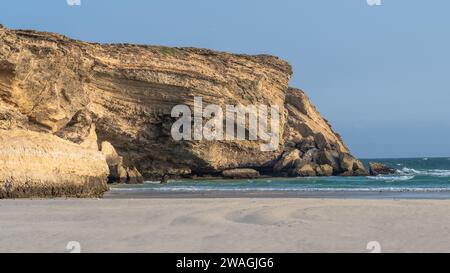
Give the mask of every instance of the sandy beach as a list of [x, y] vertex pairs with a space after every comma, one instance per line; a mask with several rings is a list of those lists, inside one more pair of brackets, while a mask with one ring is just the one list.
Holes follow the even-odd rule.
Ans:
[[366, 245], [371, 241], [379, 242], [382, 252], [450, 252], [450, 200], [378, 200], [356, 199], [247, 198], [187, 199], [165, 199], [40, 200], [0, 200], [0, 252], [65, 252], [68, 241], [79, 241], [83, 252], [369, 252]]

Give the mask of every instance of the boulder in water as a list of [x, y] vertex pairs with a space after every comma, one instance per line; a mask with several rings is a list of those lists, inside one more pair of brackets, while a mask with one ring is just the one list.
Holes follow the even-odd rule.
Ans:
[[227, 178], [239, 179], [243, 179], [256, 178], [260, 176], [259, 172], [253, 169], [246, 168], [242, 168], [240, 169], [234, 169], [226, 170], [222, 172], [222, 175]]
[[369, 169], [370, 175], [374, 176], [379, 175], [385, 175], [394, 174], [398, 171], [396, 169], [392, 168], [381, 163], [374, 162], [370, 162], [369, 165]]

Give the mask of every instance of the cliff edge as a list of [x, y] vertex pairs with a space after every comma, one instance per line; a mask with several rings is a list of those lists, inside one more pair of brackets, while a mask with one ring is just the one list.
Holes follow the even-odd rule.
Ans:
[[[288, 83], [292, 73], [290, 64], [276, 57], [265, 55], [252, 56], [217, 52], [205, 49], [183, 48], [122, 44], [102, 44], [82, 42], [57, 34], [25, 30], [11, 30], [0, 27], [0, 129], [6, 132], [21, 130], [52, 136], [49, 141], [59, 139], [76, 144], [81, 144], [94, 137], [96, 143], [91, 143], [91, 148], [99, 147], [102, 142], [111, 143], [124, 165], [124, 169], [132, 170], [138, 177], [142, 174], [145, 178], [160, 178], [168, 175], [188, 177], [206, 175], [220, 175], [222, 171], [239, 168], [251, 168], [261, 172], [294, 175], [323, 174], [346, 175], [364, 174], [362, 165], [351, 156], [341, 139], [313, 107], [302, 91], [288, 88]], [[261, 140], [175, 141], [171, 135], [171, 127], [175, 120], [170, 114], [175, 105], [185, 105], [193, 107], [194, 97], [201, 97], [204, 105], [214, 104], [224, 108], [228, 105], [278, 105], [280, 112], [280, 143], [273, 151], [265, 152], [260, 149]], [[285, 160], [287, 153], [298, 153], [300, 161], [288, 163], [289, 167], [280, 167], [280, 161]]]

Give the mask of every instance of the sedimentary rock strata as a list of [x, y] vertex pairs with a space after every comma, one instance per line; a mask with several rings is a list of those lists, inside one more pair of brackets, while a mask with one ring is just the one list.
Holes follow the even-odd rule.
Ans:
[[240, 179], [244, 179], [257, 178], [260, 176], [259, 172], [253, 169], [245, 168], [241, 168], [243, 169], [232, 169], [223, 171], [222, 174], [225, 178]]
[[[109, 141], [123, 158], [127, 165], [136, 166], [144, 176], [185, 175], [192, 173], [209, 173], [237, 167], [256, 167], [266, 164], [279, 157], [279, 152], [261, 153], [258, 141], [221, 142], [215, 141], [190, 141], [176, 142], [171, 138], [170, 129], [174, 119], [170, 116], [173, 106], [181, 104], [192, 105], [194, 96], [202, 96], [204, 105], [212, 103], [222, 106], [226, 105], [273, 104], [279, 105], [283, 113], [285, 94], [291, 74], [290, 64], [275, 57], [263, 55], [257, 56], [237, 55], [190, 48], [173, 48], [131, 45], [103, 45], [76, 41], [58, 34], [18, 30], [13, 31], [2, 28], [0, 32], [0, 83], [1, 115], [0, 129], [19, 128], [50, 133], [77, 143], [81, 143], [89, 133], [90, 126], [95, 123], [99, 141]], [[281, 125], [285, 123], [285, 116], [281, 116]]]
[[397, 170], [381, 163], [375, 162], [370, 162], [369, 165], [369, 169], [370, 175], [376, 176], [379, 175], [386, 175], [393, 174], [397, 173]]
[[40, 133], [27, 130], [0, 130], [0, 198], [59, 197], [101, 197], [108, 189], [106, 181], [109, 171], [104, 156], [99, 152], [45, 133]]
[[273, 172], [280, 175], [291, 176], [325, 176], [336, 175], [351, 176], [368, 175], [362, 163], [352, 156], [339, 135], [333, 131], [327, 120], [323, 118], [302, 90], [294, 88], [289, 88], [286, 95], [285, 107], [287, 112], [287, 121], [285, 127], [285, 141], [283, 152], [273, 168]]
[[[253, 169], [257, 173], [295, 176], [330, 175], [366, 175], [361, 163], [351, 156], [341, 139], [315, 109], [302, 91], [287, 87], [292, 71], [288, 63], [275, 57], [264, 55], [253, 56], [224, 53], [204, 49], [178, 48], [122, 44], [105, 45], [74, 40], [58, 34], [21, 30], [10, 30], [0, 27], [0, 129], [4, 130], [4, 138], [14, 142], [14, 136], [6, 133], [20, 130], [39, 133], [43, 141], [59, 143], [54, 149], [58, 149], [68, 142], [95, 154], [100, 146], [110, 171], [109, 181], [136, 183], [142, 182], [144, 178], [158, 178], [174, 176], [188, 177], [192, 176], [221, 175], [223, 171], [234, 169]], [[259, 148], [263, 140], [210, 141], [205, 140], [177, 141], [171, 137], [171, 127], [175, 120], [170, 113], [175, 105], [193, 106], [194, 97], [201, 97], [204, 105], [213, 104], [223, 107], [227, 105], [277, 105], [280, 111], [280, 141], [275, 150], [266, 153]], [[93, 173], [104, 176], [97, 168]], [[61, 178], [65, 170], [61, 168]], [[8, 174], [15, 176], [10, 169]]]
[[123, 162], [123, 157], [119, 156], [114, 147], [107, 141], [103, 141], [101, 144], [101, 151], [103, 155], [104, 155], [110, 171], [108, 178], [108, 183], [119, 183], [136, 184], [140, 184], [144, 182], [143, 178], [139, 171], [134, 167], [130, 168], [125, 166]]

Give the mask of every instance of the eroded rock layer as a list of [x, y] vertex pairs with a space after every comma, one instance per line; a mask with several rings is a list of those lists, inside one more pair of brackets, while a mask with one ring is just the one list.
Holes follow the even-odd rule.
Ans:
[[[0, 126], [5, 140], [16, 141], [6, 132], [35, 132], [42, 135], [42, 145], [46, 141], [60, 143], [53, 148], [58, 150], [66, 142], [97, 153], [100, 145], [107, 158], [110, 171], [109, 179], [134, 183], [142, 182], [141, 174], [146, 178], [158, 178], [172, 176], [220, 175], [228, 169], [241, 174], [240, 169], [253, 173], [299, 176], [330, 175], [366, 175], [363, 165], [351, 155], [339, 136], [320, 115], [302, 91], [287, 87], [292, 72], [289, 64], [275, 57], [266, 55], [250, 56], [216, 52], [204, 49], [176, 48], [122, 44], [106, 45], [78, 41], [53, 33], [19, 30], [9, 30], [0, 26]], [[277, 105], [280, 110], [281, 140], [278, 149], [270, 152], [261, 151], [261, 141], [248, 140], [236, 141], [174, 141], [170, 132], [175, 119], [171, 117], [171, 109], [178, 104], [193, 106], [194, 97], [202, 97], [204, 106], [212, 103], [225, 109], [225, 105]], [[99, 164], [94, 171], [97, 178], [104, 176]], [[48, 151], [39, 146], [32, 148], [42, 152]], [[64, 177], [65, 170], [61, 168], [59, 177]], [[98, 184], [100, 190], [104, 184]]]
[[285, 131], [285, 140], [284, 151], [279, 159], [273, 167], [273, 172], [277, 174], [292, 176], [325, 176], [336, 175], [353, 176], [368, 175], [362, 163], [351, 155], [348, 149], [343, 142], [339, 134], [335, 133], [327, 121], [319, 113], [302, 90], [294, 88], [289, 88], [287, 92], [285, 104], [287, 115], [287, 119]]
[[[96, 124], [99, 141], [109, 141], [123, 158], [126, 164], [136, 166], [144, 176], [178, 175], [218, 172], [228, 168], [245, 167], [258, 167], [279, 157], [279, 151], [262, 153], [258, 141], [221, 142], [217, 141], [192, 141], [174, 142], [170, 134], [171, 125], [174, 120], [170, 115], [172, 107], [180, 104], [193, 105], [194, 96], [202, 96], [204, 105], [212, 103], [222, 106], [226, 105], [277, 104], [283, 114], [285, 95], [292, 68], [285, 62], [275, 57], [262, 55], [258, 56], [237, 55], [190, 48], [173, 48], [131, 45], [103, 45], [76, 41], [57, 34], [17, 30], [13, 31], [2, 28], [0, 32], [0, 129], [20, 128], [51, 133], [78, 143], [87, 136], [92, 123]], [[285, 117], [281, 116], [281, 125], [285, 123]]]
[[106, 181], [109, 171], [104, 156], [99, 152], [45, 133], [40, 133], [27, 130], [0, 130], [0, 198], [59, 197], [101, 197], [107, 189]]

